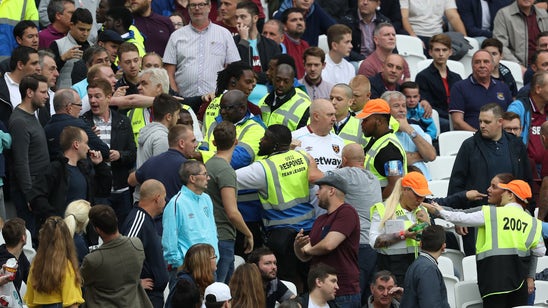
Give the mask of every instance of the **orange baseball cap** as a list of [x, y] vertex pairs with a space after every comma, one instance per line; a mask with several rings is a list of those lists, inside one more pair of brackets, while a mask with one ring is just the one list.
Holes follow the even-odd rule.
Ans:
[[402, 187], [407, 187], [413, 189], [414, 193], [424, 198], [426, 195], [432, 195], [432, 193], [429, 189], [427, 181], [423, 174], [418, 172], [414, 171], [408, 173], [402, 178], [401, 183]]
[[363, 119], [368, 117], [373, 114], [390, 114], [390, 109], [389, 105], [385, 100], [381, 99], [372, 99], [374, 100], [369, 100], [364, 106], [362, 111], [358, 114], [357, 113], [356, 118]]
[[505, 190], [507, 190], [511, 192], [515, 195], [521, 200], [526, 203], [528, 203], [527, 199], [532, 197], [532, 192], [530, 187], [528, 183], [522, 180], [514, 180], [506, 184], [499, 183], [498, 186], [499, 187]]

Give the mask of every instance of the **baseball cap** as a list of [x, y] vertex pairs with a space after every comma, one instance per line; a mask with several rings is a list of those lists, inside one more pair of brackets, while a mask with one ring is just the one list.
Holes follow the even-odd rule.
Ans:
[[401, 183], [402, 187], [407, 187], [413, 189], [414, 193], [422, 197], [428, 195], [432, 195], [432, 193], [429, 189], [427, 181], [423, 174], [418, 172], [414, 171], [406, 174], [402, 179]]
[[497, 186], [503, 189], [507, 190], [511, 192], [515, 195], [521, 200], [526, 203], [528, 203], [527, 199], [532, 197], [532, 192], [530, 187], [529, 184], [522, 180], [514, 180], [506, 184], [500, 183]]
[[362, 111], [358, 114], [357, 113], [356, 118], [363, 119], [368, 117], [373, 114], [390, 114], [390, 109], [389, 105], [385, 100], [381, 99], [372, 99], [374, 100], [369, 100], [364, 106]]
[[112, 30], [107, 29], [100, 32], [99, 32], [97, 41], [102, 42], [106, 42], [123, 43], [124, 41], [120, 34]]
[[[205, 290], [204, 295], [204, 303], [223, 302], [230, 300], [231, 300], [231, 296], [229, 286], [223, 283], [219, 282], [215, 282], [207, 287]], [[208, 296], [208, 295], [212, 295], [213, 296]]]
[[320, 179], [316, 180], [314, 184], [319, 185], [328, 185], [336, 188], [346, 194], [347, 186], [347, 181], [341, 176], [335, 173], [331, 172], [330, 171], [327, 175]]

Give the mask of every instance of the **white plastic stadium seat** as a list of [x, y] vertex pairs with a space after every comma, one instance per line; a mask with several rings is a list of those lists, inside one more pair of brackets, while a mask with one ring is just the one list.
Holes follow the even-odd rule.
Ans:
[[234, 270], [240, 266], [241, 265], [245, 263], [245, 261], [241, 256], [237, 255], [235, 255], [234, 258]]
[[447, 297], [449, 305], [451, 308], [455, 308], [456, 306], [455, 289], [455, 285], [459, 282], [458, 278], [457, 278], [453, 276], [449, 276], [443, 275], [444, 282], [447, 292]]
[[429, 189], [432, 191], [434, 199], [435, 198], [443, 198], [447, 196], [449, 181], [449, 180], [445, 179], [447, 180], [433, 180], [428, 182]]
[[454, 131], [442, 132], [438, 138], [439, 144], [440, 156], [448, 156], [457, 154], [463, 141], [473, 136], [473, 132], [469, 131], [456, 130]]
[[327, 39], [327, 36], [324, 34], [320, 35], [319, 34], [318, 41], [318, 47], [322, 49], [325, 53], [328, 53], [329, 51], [329, 47]]
[[455, 291], [456, 307], [482, 307], [482, 300], [477, 283], [477, 281], [464, 281], [458, 282], [455, 286]]
[[498, 63], [505, 65], [510, 71], [516, 82], [517, 87], [518, 91], [522, 86], [523, 88], [523, 77], [521, 69], [521, 66], [517, 63], [510, 61], [504, 60], [500, 60], [500, 62]]
[[396, 34], [396, 46], [399, 54], [403, 56], [412, 55], [420, 55], [424, 56], [423, 46], [423, 42], [419, 38], [406, 35]]
[[462, 262], [463, 270], [463, 280], [466, 281], [477, 281], [477, 271], [476, 256], [474, 255], [470, 255], [472, 256], [467, 256], [463, 258]]
[[442, 180], [449, 179], [451, 175], [452, 170], [456, 157], [457, 156], [437, 156], [435, 160], [425, 163], [430, 173], [432, 180]]

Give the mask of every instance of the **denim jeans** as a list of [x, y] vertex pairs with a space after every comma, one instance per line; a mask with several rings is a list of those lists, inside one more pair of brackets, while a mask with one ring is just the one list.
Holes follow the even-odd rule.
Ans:
[[218, 243], [219, 254], [220, 254], [217, 266], [216, 277], [217, 275], [217, 282], [222, 282], [228, 284], [234, 270], [234, 254], [235, 240], [220, 240]]
[[371, 294], [370, 285], [373, 274], [374, 276], [377, 259], [377, 251], [367, 244], [360, 244], [359, 248], [358, 257], [359, 266], [360, 272], [360, 281], [361, 297], [365, 302]]
[[25, 221], [26, 227], [30, 232], [33, 238], [36, 239], [36, 244], [38, 237], [38, 230], [36, 230], [36, 220], [35, 216], [29, 209], [24, 193], [18, 188], [17, 188], [15, 183], [13, 183], [11, 193], [11, 198], [16, 210], [17, 216]]
[[348, 295], [336, 296], [334, 301], [337, 304], [339, 308], [360, 308], [362, 307], [361, 302], [361, 298], [360, 294], [350, 294], [352, 295]]

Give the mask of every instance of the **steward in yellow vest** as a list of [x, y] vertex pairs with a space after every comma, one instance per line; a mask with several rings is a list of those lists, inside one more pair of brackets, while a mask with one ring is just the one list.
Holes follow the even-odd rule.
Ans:
[[371, 209], [371, 214], [370, 243], [377, 250], [378, 254], [377, 264], [380, 270], [389, 270], [394, 274], [399, 285], [403, 285], [405, 273], [418, 254], [419, 243], [416, 239], [419, 232], [413, 232], [408, 229], [419, 223], [430, 223], [430, 218], [425, 208], [422, 206], [425, 196], [432, 194], [428, 187], [428, 183], [425, 177], [419, 172], [410, 172], [402, 178], [397, 180], [395, 187], [388, 199], [384, 203], [377, 203]]
[[546, 250], [541, 232], [542, 226], [541, 222], [526, 211], [527, 199], [532, 197], [531, 189], [527, 183], [521, 180], [514, 180], [506, 184], [499, 183], [498, 187], [504, 189], [501, 198], [501, 203], [497, 206], [483, 206], [480, 211], [469, 213], [447, 211], [438, 205], [426, 205], [432, 213], [440, 214], [442, 218], [462, 226], [478, 227], [476, 243], [476, 255], [478, 284], [484, 307], [510, 307], [527, 305], [528, 295], [534, 291], [534, 278], [536, 270], [537, 257], [544, 256]]
[[207, 162], [215, 153], [216, 148], [214, 142], [213, 132], [218, 123], [224, 120], [233, 123], [236, 128], [236, 135], [238, 143], [232, 156], [231, 164], [234, 169], [238, 169], [245, 166], [249, 165], [257, 159], [257, 153], [259, 150], [259, 140], [263, 137], [265, 130], [265, 126], [261, 119], [257, 116], [252, 115], [248, 110], [247, 105], [247, 97], [241, 90], [230, 90], [223, 95], [219, 105], [220, 111], [220, 115], [216, 117], [215, 121], [211, 123], [200, 148], [203, 161]]
[[264, 123], [268, 126], [275, 124], [280, 124], [286, 126], [292, 131], [304, 126], [308, 123], [310, 99], [304, 91], [294, 87], [293, 83], [295, 74], [293, 68], [287, 64], [281, 64], [277, 66], [276, 75], [274, 78], [274, 90], [261, 99], [259, 103], [261, 110]]
[[390, 127], [390, 108], [387, 102], [382, 99], [375, 99], [367, 102], [362, 111], [355, 117], [362, 120], [361, 127], [365, 137], [372, 137], [364, 149], [366, 155], [365, 160], [365, 168], [377, 176], [381, 184], [383, 199], [387, 198], [392, 192], [397, 180], [403, 176], [407, 171], [407, 161], [406, 154], [396, 135]]

